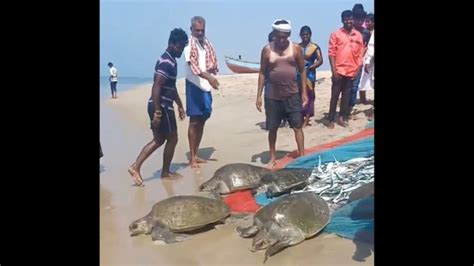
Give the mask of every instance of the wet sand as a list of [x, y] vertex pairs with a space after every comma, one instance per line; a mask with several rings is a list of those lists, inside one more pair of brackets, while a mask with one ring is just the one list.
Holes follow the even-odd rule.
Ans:
[[[135, 89], [120, 94], [118, 99], [101, 102], [101, 140], [104, 156], [100, 161], [103, 168], [100, 177], [100, 259], [101, 265], [262, 265], [264, 252], [253, 253], [249, 251], [251, 240], [240, 238], [234, 231], [235, 227], [241, 224], [249, 224], [251, 220], [219, 226], [215, 229], [195, 235], [191, 240], [169, 245], [153, 243], [149, 236], [130, 237], [128, 227], [132, 221], [147, 214], [155, 202], [174, 195], [198, 194], [197, 187], [211, 176], [216, 169], [227, 163], [241, 162], [262, 165], [268, 162], [267, 132], [261, 128], [264, 124], [265, 116], [255, 109], [257, 74], [220, 76], [221, 90], [213, 92], [213, 114], [206, 124], [199, 154], [203, 159], [211, 159], [198, 170], [193, 170], [187, 165], [188, 147], [187, 135], [188, 117], [183, 121], [178, 121], [178, 131], [179, 139], [172, 165], [172, 170], [176, 170], [185, 177], [178, 180], [160, 180], [163, 146], [159, 149], [143, 164], [142, 171], [145, 187], [132, 186], [133, 182], [127, 171], [128, 166], [133, 162], [144, 145], [152, 139], [146, 107], [147, 100], [151, 92], [151, 84], [139, 86]], [[341, 238], [334, 235], [321, 234], [296, 246], [288, 248], [269, 258], [265, 265], [373, 265], [372, 245]], [[351, 120], [348, 128], [337, 127], [331, 131], [318, 122], [328, 110], [330, 94], [330, 73], [320, 71], [318, 78], [326, 78], [316, 88], [315, 117], [311, 118], [313, 125], [304, 129], [305, 137], [305, 147], [311, 147], [354, 134], [364, 129], [367, 123], [366, 113], [370, 112], [371, 105], [356, 105], [357, 120]], [[293, 131], [289, 128], [280, 128], [278, 132], [277, 149], [279, 158], [296, 148]], [[184, 81], [179, 79], [178, 88], [182, 101], [185, 102]], [[373, 100], [373, 92], [367, 92], [368, 98]]]

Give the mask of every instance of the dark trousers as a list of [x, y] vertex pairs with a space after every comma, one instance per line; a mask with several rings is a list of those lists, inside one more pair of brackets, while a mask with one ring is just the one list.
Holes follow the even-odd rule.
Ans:
[[330, 106], [328, 119], [332, 122], [336, 121], [335, 120], [336, 110], [339, 97], [340, 94], [342, 94], [341, 100], [340, 111], [340, 117], [343, 117], [344, 119], [348, 119], [349, 113], [349, 105], [350, 95], [353, 84], [352, 78], [348, 77], [341, 76], [339, 80], [332, 78], [332, 82]]
[[116, 94], [117, 90], [117, 82], [110, 82], [111, 93], [114, 94], [114, 91]]
[[363, 67], [361, 67], [359, 71], [356, 76], [356, 77], [353, 81], [353, 85], [351, 91], [350, 101], [349, 106], [351, 107], [355, 106], [355, 105], [357, 101], [357, 93], [359, 89], [359, 84], [361, 79], [361, 75], [363, 70]]

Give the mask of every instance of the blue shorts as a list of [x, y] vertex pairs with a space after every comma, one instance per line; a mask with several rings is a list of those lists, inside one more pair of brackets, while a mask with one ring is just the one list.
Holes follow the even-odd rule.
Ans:
[[210, 91], [204, 91], [190, 81], [186, 80], [186, 112], [187, 116], [192, 117], [199, 117], [205, 120], [209, 118], [212, 112], [212, 95]]
[[[171, 134], [172, 133], [177, 132], [177, 126], [175, 114], [174, 110], [170, 107], [165, 107], [161, 106], [162, 115], [161, 120], [159, 127], [159, 132], [165, 135]], [[155, 110], [154, 103], [152, 102], [148, 102], [148, 112], [150, 120], [150, 127], [153, 131], [154, 130], [152, 127], [151, 122], [153, 119]]]

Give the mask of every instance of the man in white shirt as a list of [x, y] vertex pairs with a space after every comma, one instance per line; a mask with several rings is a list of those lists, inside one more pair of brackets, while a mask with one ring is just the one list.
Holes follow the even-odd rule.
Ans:
[[[374, 48], [375, 50], [374, 42], [375, 36], [374, 38], [375, 33], [374, 29], [371, 36], [368, 44], [367, 51], [364, 58], [364, 72], [367, 74], [368, 78], [367, 78], [371, 89], [375, 89], [374, 72], [375, 67], [374, 62]], [[374, 115], [373, 113], [369, 115], [368, 116], [368, 120], [370, 121], [374, 119]]]
[[189, 44], [184, 50], [185, 61], [187, 62], [186, 73], [186, 112], [190, 119], [188, 131], [188, 137], [190, 149], [190, 164], [192, 168], [199, 168], [198, 163], [206, 163], [204, 159], [198, 158], [197, 154], [202, 137], [205, 123], [210, 116], [212, 111], [212, 101], [211, 88], [218, 89], [219, 83], [214, 76], [218, 71], [217, 59], [214, 48], [205, 35], [205, 18], [198, 16], [191, 18], [191, 35]]
[[108, 64], [110, 76], [109, 77], [110, 85], [112, 96], [113, 99], [117, 98], [117, 88], [116, 88], [118, 80], [118, 72], [116, 68], [114, 67], [112, 62], [109, 62]]

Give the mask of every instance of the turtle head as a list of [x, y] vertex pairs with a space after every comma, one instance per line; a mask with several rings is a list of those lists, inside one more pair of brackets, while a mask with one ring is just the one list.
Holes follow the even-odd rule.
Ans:
[[132, 236], [136, 236], [142, 234], [150, 234], [152, 230], [152, 227], [149, 222], [148, 216], [141, 218], [131, 223], [129, 227], [130, 235]]
[[263, 250], [268, 248], [272, 246], [276, 243], [281, 239], [281, 229], [276, 223], [272, 222], [268, 222], [263, 226], [263, 230], [260, 230], [257, 235], [253, 238], [251, 249], [252, 253], [258, 250]]
[[199, 188], [200, 191], [211, 191], [216, 186], [215, 179], [213, 178], [211, 178], [200, 185]]

